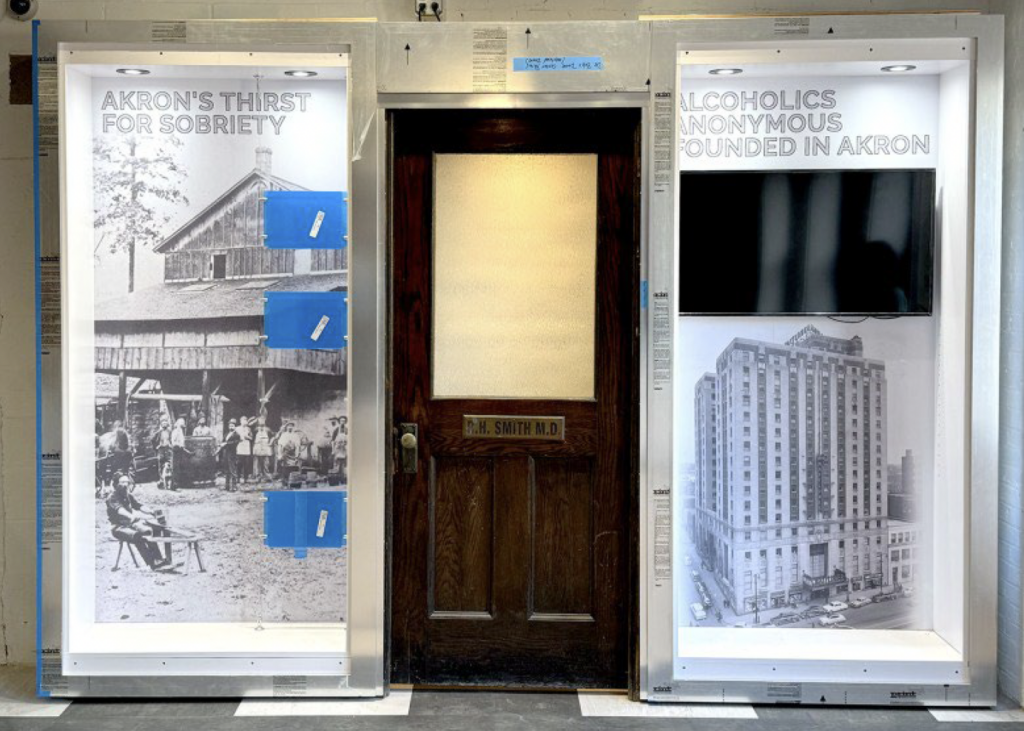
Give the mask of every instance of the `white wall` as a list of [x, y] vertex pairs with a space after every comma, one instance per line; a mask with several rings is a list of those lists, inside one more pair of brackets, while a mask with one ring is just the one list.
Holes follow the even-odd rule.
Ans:
[[[34, 658], [35, 495], [34, 474], [34, 366], [31, 108], [8, 106], [7, 63], [4, 57], [0, 97], [0, 662], [30, 663]], [[1008, 41], [1007, 192], [1016, 191], [1017, 203], [1006, 207], [1009, 224], [1006, 250], [1012, 257], [1016, 288], [1007, 302], [1016, 318], [1004, 317], [1004, 335], [1008, 343], [1004, 362], [1013, 370], [1012, 401], [1002, 420], [1016, 441], [1013, 459], [1003, 461], [1003, 493], [1018, 500], [1002, 512], [1000, 562], [1003, 585], [1000, 606], [1003, 692], [1020, 699], [1021, 634], [1020, 559], [1021, 410], [1024, 354], [1020, 262], [1024, 262], [1024, 191], [1023, 136], [1019, 123], [1024, 114], [1024, 43]], [[444, 0], [446, 21], [509, 20], [597, 20], [634, 19], [642, 13], [729, 13], [874, 12], [970, 8], [1008, 14], [1008, 38], [1024, 36], [1024, 3], [1016, 0]], [[115, 0], [40, 0], [40, 20], [59, 20], [332, 17], [375, 17], [388, 21], [413, 21], [413, 0], [345, 0], [329, 2], [314, 0], [181, 1]], [[30, 53], [30, 26], [5, 17], [0, 20], [0, 54]]]

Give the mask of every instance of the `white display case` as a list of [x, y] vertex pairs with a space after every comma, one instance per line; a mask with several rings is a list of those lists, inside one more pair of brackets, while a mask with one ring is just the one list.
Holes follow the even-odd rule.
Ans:
[[[650, 286], [655, 305], [651, 362], [645, 499], [643, 696], [651, 701], [776, 702], [867, 704], [988, 705], [995, 701], [995, 562], [997, 397], [1002, 65], [1002, 19], [988, 16], [894, 16], [679, 20], [654, 19], [652, 67], [653, 159], [666, 162], [647, 171], [652, 195]], [[738, 190], [733, 215], [759, 218], [762, 226], [784, 217], [788, 206], [828, 207], [843, 171], [872, 175], [873, 203], [900, 193], [890, 186], [896, 170], [934, 177], [934, 285], [927, 309], [912, 316], [849, 317], [825, 307], [712, 315], [699, 303], [700, 276], [687, 271], [695, 247], [731, 247], [730, 221], [708, 222], [709, 206], [688, 206], [680, 183], [698, 171], [776, 174], [755, 211]], [[836, 210], [809, 223], [808, 256], [821, 251], [843, 226], [845, 211]], [[814, 172], [809, 200], [799, 201], [777, 178]], [[904, 473], [917, 487], [912, 497], [897, 484]]]
[[[40, 579], [41, 693], [55, 695], [379, 695], [383, 693], [383, 492], [377, 488], [382, 439], [377, 428], [377, 352], [377, 190], [373, 23], [209, 23], [181, 34], [155, 46], [150, 24], [102, 24], [87, 31], [59, 24], [36, 26], [39, 118], [58, 122], [58, 146], [39, 133], [42, 250], [61, 256], [60, 333], [42, 351], [44, 465], [63, 468], [62, 487], [45, 480]], [[264, 307], [276, 291], [313, 295], [341, 292], [367, 304], [330, 312], [347, 336], [341, 349], [312, 341], [305, 349], [277, 349], [266, 339]], [[268, 197], [316, 191], [335, 196], [317, 219], [341, 217], [339, 241], [320, 246], [315, 234], [279, 249], [263, 235]], [[294, 536], [294, 549], [275, 547], [272, 498], [333, 501], [309, 530], [326, 542]], [[117, 534], [117, 499], [158, 515], [148, 543]], [[117, 477], [104, 462], [130, 451], [119, 471], [132, 474], [131, 498], [112, 498]], [[361, 481], [368, 489], [349, 492], [349, 485]], [[154, 543], [163, 555], [148, 556]]]

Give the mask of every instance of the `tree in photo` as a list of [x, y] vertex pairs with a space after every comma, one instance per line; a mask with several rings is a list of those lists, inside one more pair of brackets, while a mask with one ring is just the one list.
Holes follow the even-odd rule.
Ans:
[[170, 210], [175, 206], [189, 204], [180, 187], [187, 177], [187, 172], [178, 161], [178, 148], [182, 146], [182, 141], [174, 137], [155, 137], [130, 135], [96, 139], [93, 147], [94, 167], [95, 228], [105, 236], [111, 253], [126, 252], [128, 256], [128, 292], [134, 292], [137, 246], [157, 243], [167, 233], [161, 229], [171, 220]]

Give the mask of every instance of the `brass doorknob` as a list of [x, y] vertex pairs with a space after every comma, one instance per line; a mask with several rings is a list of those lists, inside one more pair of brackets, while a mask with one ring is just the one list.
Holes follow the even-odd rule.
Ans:
[[400, 441], [401, 446], [406, 449], [415, 449], [417, 446], [417, 438], [415, 434], [411, 433], [406, 433], [401, 436]]

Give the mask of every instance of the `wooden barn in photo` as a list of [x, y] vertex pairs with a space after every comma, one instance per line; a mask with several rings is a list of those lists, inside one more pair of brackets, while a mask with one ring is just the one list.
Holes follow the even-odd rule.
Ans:
[[[254, 168], [153, 248], [164, 257], [163, 282], [117, 298], [97, 301], [95, 315], [95, 372], [118, 377], [117, 415], [130, 416], [129, 402], [143, 390], [166, 394], [165, 407], [174, 417], [206, 413], [216, 436], [222, 437], [227, 419], [256, 416], [265, 401], [269, 426], [276, 431], [284, 419], [296, 422], [296, 428], [315, 440], [327, 418], [343, 413], [345, 396], [345, 352], [336, 350], [275, 350], [262, 345], [264, 291], [344, 291], [347, 287], [347, 250], [273, 250], [263, 247], [261, 199], [269, 190], [305, 190], [271, 173], [271, 150], [259, 147]], [[125, 421], [135, 446], [148, 448], [152, 419], [129, 418]]]

